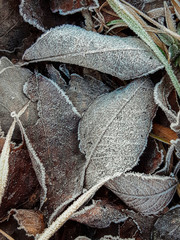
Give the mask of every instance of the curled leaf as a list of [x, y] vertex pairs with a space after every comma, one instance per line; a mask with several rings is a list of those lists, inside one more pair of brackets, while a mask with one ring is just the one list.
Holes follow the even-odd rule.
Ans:
[[87, 166], [85, 180], [86, 185], [88, 188], [100, 180], [107, 176], [112, 176], [116, 173], [124, 172], [133, 168], [139, 160], [139, 157], [145, 148], [149, 132], [151, 128], [151, 122], [156, 110], [155, 104], [153, 100], [153, 83], [148, 79], [139, 79], [129, 84], [127, 87], [118, 89], [110, 93], [102, 95], [93, 102], [83, 116], [80, 122], [79, 127], [80, 150], [86, 154]]
[[85, 30], [77, 26], [63, 25], [63, 26], [52, 29], [41, 36], [30, 48], [26, 50], [23, 59], [27, 61], [35, 62], [44, 61], [57, 61], [66, 63], [75, 64], [110, 74], [124, 80], [132, 79], [147, 75], [163, 68], [162, 65], [152, 52], [140, 39], [133, 37], [121, 38], [117, 36], [107, 36]]
[[28, 237], [29, 236], [34, 236], [37, 234], [41, 234], [45, 227], [45, 225], [42, 213], [38, 212], [38, 211], [22, 209], [12, 209], [10, 212], [10, 214], [13, 214], [13, 216], [17, 221], [19, 225], [19, 228], [17, 229], [24, 229]]

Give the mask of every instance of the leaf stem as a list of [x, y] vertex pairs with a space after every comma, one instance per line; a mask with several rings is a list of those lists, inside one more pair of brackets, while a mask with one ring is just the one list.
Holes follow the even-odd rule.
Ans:
[[142, 26], [128, 10], [124, 4], [117, 0], [107, 0], [112, 9], [118, 14], [118, 15], [129, 27], [131, 29], [150, 47], [162, 63], [164, 66], [176, 90], [179, 97], [180, 97], [180, 84], [177, 79], [170, 64], [169, 65], [168, 61], [156, 45], [150, 36]]

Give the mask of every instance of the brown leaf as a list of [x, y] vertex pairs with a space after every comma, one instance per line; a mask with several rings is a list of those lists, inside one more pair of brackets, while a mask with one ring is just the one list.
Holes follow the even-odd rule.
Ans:
[[180, 208], [178, 204], [177, 206], [171, 209], [166, 213], [160, 217], [157, 221], [154, 226], [154, 230], [152, 236], [153, 234], [153, 239], [156, 240], [162, 239], [167, 240], [173, 239], [174, 240], [179, 240], [180, 238], [180, 217], [179, 219], [180, 212]]
[[[140, 213], [137, 213], [132, 210], [131, 210], [126, 209], [122, 211], [128, 216], [126, 217], [128, 217], [132, 219], [140, 233], [140, 236], [141, 234], [143, 240], [147, 240], [151, 239], [151, 234], [154, 224], [158, 217], [156, 216], [145, 216]], [[130, 237], [135, 236], [131, 235], [127, 235]], [[120, 230], [120, 234], [121, 233], [121, 229]], [[119, 235], [123, 237], [122, 235], [121, 235], [122, 234]]]
[[[28, 98], [24, 95], [22, 90], [24, 84], [28, 79], [33, 78], [33, 74], [30, 70], [13, 65], [7, 58], [3, 57], [0, 60], [0, 118], [2, 130], [3, 130], [6, 134], [12, 122], [12, 118], [9, 114], [14, 111], [19, 112], [28, 101]], [[26, 111], [21, 118], [25, 127], [34, 124], [37, 120], [37, 115], [36, 104], [33, 103], [32, 102]], [[15, 129], [15, 131], [13, 137], [15, 139], [21, 139], [21, 137], [19, 129]]]
[[151, 128], [151, 122], [156, 110], [156, 107], [153, 100], [153, 86], [151, 81], [147, 78], [145, 79], [139, 79], [134, 81], [124, 88], [118, 89], [110, 93], [102, 95], [93, 102], [83, 116], [80, 122], [79, 127], [80, 150], [86, 154], [87, 164], [85, 183], [88, 188], [104, 178], [104, 177], [109, 176], [113, 177], [113, 175], [124, 172], [133, 168], [139, 162], [139, 157], [142, 153], [146, 145], [149, 132]]
[[109, 189], [115, 193], [120, 199], [124, 201], [126, 205], [145, 215], [151, 215], [156, 214], [163, 210], [170, 202], [173, 197], [176, 190], [177, 183], [177, 179], [174, 177], [170, 177], [154, 175], [148, 175], [136, 173], [122, 173], [121, 176], [109, 181], [106, 185]]
[[148, 141], [146, 148], [140, 158], [140, 160], [138, 164], [133, 170], [133, 171], [147, 174], [151, 174], [155, 172], [160, 166], [163, 162], [163, 155], [162, 151], [160, 151], [157, 144], [155, 140], [151, 138], [149, 138]]
[[53, 28], [51, 27], [59, 26], [66, 23], [68, 21], [68, 23], [72, 23], [73, 22], [73, 18], [70, 16], [69, 15], [67, 20], [67, 18], [68, 17], [64, 16], [63, 17], [57, 14], [53, 14], [50, 8], [49, 1], [45, 0], [21, 0], [21, 5], [20, 3], [19, 10], [20, 14], [23, 18], [25, 22], [27, 22], [35, 27], [40, 30], [44, 32], [48, 29]]
[[169, 128], [167, 127], [165, 127], [159, 124], [155, 123], [154, 125], [153, 123], [153, 134], [154, 134], [159, 138], [163, 140], [163, 141], [169, 143], [167, 144], [171, 144], [170, 141], [172, 140], [176, 140], [178, 137], [176, 133], [177, 132], [175, 132]]
[[[19, 1], [13, 0], [5, 1], [7, 0], [1, 0], [0, 7], [0, 22], [1, 26], [0, 37], [0, 52], [3, 52], [4, 55], [8, 55], [12, 57], [12, 54], [16, 51], [19, 53], [23, 47], [24, 41], [30, 34], [30, 29], [28, 25], [29, 24], [24, 23], [23, 20], [19, 14], [19, 6], [18, 8]], [[13, 56], [17, 57], [17, 53]]]
[[12, 209], [10, 212], [10, 214], [13, 214], [13, 216], [17, 221], [19, 225], [19, 228], [17, 229], [24, 229], [28, 237], [29, 236], [34, 236], [37, 234], [38, 234], [42, 233], [45, 228], [45, 225], [42, 213], [38, 212], [38, 211], [22, 209]]
[[[39, 74], [36, 79], [36, 81], [29, 81], [24, 88], [25, 93], [34, 101], [38, 100], [39, 119], [35, 125], [27, 128], [27, 135], [31, 142], [45, 169], [47, 193], [47, 200], [43, 209], [46, 216], [47, 217], [51, 216], [50, 220], [58, 214], [64, 207], [81, 193], [83, 185], [85, 159], [78, 149], [77, 129], [80, 116], [79, 114], [63, 91], [55, 83]], [[41, 173], [37, 173], [41, 178]]]
[[93, 200], [93, 204], [90, 205], [85, 207], [79, 211], [75, 213], [71, 219], [76, 221], [87, 225], [91, 227], [98, 228], [104, 228], [108, 227], [111, 223], [111, 222], [118, 223], [125, 221], [127, 219], [126, 214], [123, 214], [122, 211], [122, 207], [114, 204], [111, 204], [110, 202], [99, 200]]
[[59, 14], [63, 15], [72, 14], [78, 12], [79, 12], [84, 9], [88, 9], [91, 10], [99, 7], [99, 5], [98, 0], [86, 0], [82, 1], [78, 0], [69, 0], [68, 2], [65, 0], [57, 1], [59, 0], [51, 0], [51, 10], [54, 12], [59, 12]]
[[28, 151], [25, 149], [21, 149], [17, 151], [11, 151], [9, 159], [9, 167], [8, 180], [4, 195], [3, 197], [1, 206], [0, 211], [0, 218], [2, 219], [7, 213], [7, 211], [20, 205], [25, 203], [28, 199], [39, 186], [38, 182], [29, 157]]

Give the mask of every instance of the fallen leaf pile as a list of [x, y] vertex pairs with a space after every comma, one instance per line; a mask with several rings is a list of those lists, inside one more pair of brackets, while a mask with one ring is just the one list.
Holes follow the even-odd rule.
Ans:
[[[12, 14], [10, 5], [7, 4], [7, 12], [12, 18], [5, 16], [7, 25], [3, 23], [1, 52], [12, 51], [16, 55], [16, 46], [5, 44], [10, 38], [16, 28], [10, 20], [18, 21], [17, 28], [22, 20], [22, 27], [28, 23], [40, 30], [34, 44], [28, 38], [29, 48], [27, 48], [23, 37], [19, 39], [21, 48], [17, 56], [24, 50], [22, 58], [15, 65], [13, 58], [4, 56], [0, 58], [0, 218], [0, 239], [34, 239], [38, 240], [55, 239], [74, 239], [78, 240], [93, 239], [106, 240], [133, 239], [162, 239], [180, 239], [178, 214], [179, 214], [178, 196], [179, 192], [178, 175], [180, 167], [180, 115], [178, 97], [170, 80], [163, 70], [163, 65], [147, 45], [136, 36], [115, 36], [95, 33], [96, 26], [90, 32], [67, 19], [69, 15], [73, 19], [73, 14], [79, 14], [82, 10], [86, 19], [93, 23], [93, 13], [102, 18], [103, 8], [98, 1], [67, 1], [51, 1], [47, 4], [40, 1], [30, 0], [22, 0], [19, 7], [20, 14], [16, 11]], [[64, 16], [55, 24], [57, 13]], [[10, 24], [10, 34], [4, 34]], [[50, 23], [46, 18], [46, 10]], [[39, 38], [40, 31], [44, 32]], [[94, 23], [99, 20], [95, 17]], [[111, 15], [110, 10], [106, 13]]]

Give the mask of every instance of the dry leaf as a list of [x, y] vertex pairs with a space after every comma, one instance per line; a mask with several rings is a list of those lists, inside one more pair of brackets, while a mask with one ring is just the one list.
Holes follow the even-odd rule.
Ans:
[[[23, 18], [25, 22], [27, 22], [35, 27], [40, 30], [44, 32], [48, 29], [53, 28], [51, 27], [59, 26], [67, 22], [67, 18], [65, 15], [64, 17], [60, 16], [57, 14], [53, 14], [51, 10], [49, 5], [49, 1], [45, 0], [42, 1], [38, 0], [21, 0], [21, 4], [19, 6], [19, 12], [20, 14]], [[71, 18], [71, 16], [68, 16], [68, 22], [70, 23], [74, 21]]]
[[5, 191], [0, 210], [0, 219], [2, 219], [7, 213], [11, 208], [14, 208], [19, 206], [26, 202], [28, 199], [39, 186], [38, 182], [29, 157], [28, 151], [25, 149], [21, 149], [17, 151], [14, 152], [13, 149], [10, 154], [9, 159], [9, 169], [7, 185]]
[[[2, 130], [3, 130], [6, 134], [12, 122], [12, 118], [9, 114], [14, 111], [19, 112], [19, 111], [28, 101], [27, 97], [24, 95], [22, 89], [24, 84], [28, 79], [33, 78], [33, 74], [30, 70], [13, 65], [7, 58], [3, 57], [0, 60], [0, 118]], [[31, 103], [27, 110], [26, 111], [21, 118], [25, 127], [34, 124], [37, 120], [37, 115], [36, 104]], [[13, 136], [16, 139], [22, 138], [21, 137], [19, 130], [20, 129], [16, 129]]]
[[66, 82], [61, 75], [60, 71], [55, 68], [52, 64], [46, 64], [46, 68], [48, 72], [48, 77], [53, 81], [58, 84], [59, 87], [65, 91], [67, 88], [67, 84]]
[[110, 93], [102, 95], [93, 102], [83, 116], [80, 122], [79, 127], [80, 150], [86, 154], [87, 164], [86, 175], [85, 179], [86, 187], [92, 186], [97, 182], [107, 176], [112, 176], [116, 173], [124, 172], [133, 168], [139, 162], [139, 157], [145, 148], [149, 132], [151, 128], [151, 122], [156, 110], [155, 104], [153, 100], [153, 83], [148, 79], [139, 79], [129, 84], [127, 87], [118, 89]]
[[78, 112], [82, 114], [87, 109], [90, 104], [94, 100], [100, 95], [104, 93], [106, 93], [110, 91], [110, 88], [107, 86], [102, 82], [90, 76], [85, 76], [84, 78], [76, 74], [72, 74], [71, 77], [68, 88], [66, 91], [66, 93], [78, 111]]
[[71, 219], [72, 220], [82, 223], [94, 228], [104, 228], [108, 227], [111, 223], [111, 222], [118, 223], [125, 221], [127, 218], [126, 214], [123, 214], [122, 211], [122, 207], [114, 204], [111, 204], [110, 202], [99, 200], [93, 200], [93, 204], [90, 205], [85, 207], [79, 211], [75, 213]]
[[165, 113], [170, 123], [173, 123], [177, 121], [177, 114], [171, 107], [168, 101], [168, 98], [173, 89], [173, 86], [169, 78], [166, 75], [160, 82], [156, 84], [154, 91], [154, 95], [155, 101], [158, 105]]
[[[180, 111], [179, 109], [178, 113], [172, 109], [170, 104], [169, 103], [168, 98], [173, 89], [173, 87], [171, 81], [166, 77], [156, 84], [154, 91], [154, 95], [155, 101], [161, 108], [165, 113], [170, 123], [170, 126], [172, 130], [176, 132], [179, 137], [180, 135]], [[180, 140], [178, 137], [176, 140], [172, 140], [169, 142], [175, 146], [176, 150], [176, 154], [180, 159]], [[178, 103], [177, 106], [179, 107]]]
[[178, 204], [177, 206], [171, 209], [166, 213], [160, 217], [157, 221], [154, 226], [154, 230], [152, 236], [154, 240], [164, 239], [165, 240], [171, 240], [169, 239], [175, 240], [179, 240], [180, 238], [180, 217], [179, 219], [180, 211], [180, 207]]
[[[100, 240], [124, 240], [118, 236], [105, 235], [105, 236], [99, 239]], [[125, 240], [136, 240], [133, 238], [128, 238]]]
[[80, 116], [79, 114], [63, 91], [55, 83], [39, 74], [35, 81], [30, 81], [25, 85], [24, 90], [27, 96], [33, 101], [38, 100], [39, 119], [35, 125], [26, 129], [26, 133], [43, 165], [45, 170], [47, 193], [47, 200], [45, 203], [43, 210], [47, 218], [51, 215], [50, 221], [69, 203], [81, 193], [83, 185], [85, 159], [78, 149], [77, 129]]
[[115, 193], [120, 199], [124, 201], [126, 205], [145, 215], [150, 215], [157, 214], [165, 208], [169, 203], [173, 197], [176, 190], [177, 182], [176, 178], [172, 177], [161, 176], [155, 175], [148, 175], [136, 173], [123, 173], [121, 176], [109, 181], [106, 185], [109, 189]]
[[109, 36], [101, 35], [97, 33], [85, 30], [79, 27], [70, 25], [65, 25], [63, 26], [54, 28], [42, 35], [30, 48], [26, 50], [23, 59], [27, 61], [35, 62], [44, 61], [56, 61], [73, 64], [90, 68], [112, 75], [124, 80], [136, 78], [152, 73], [164, 67], [162, 65], [152, 52], [140, 39], [133, 37], [121, 38], [117, 36]]
[[151, 138], [149, 138], [148, 141], [146, 148], [140, 158], [140, 160], [138, 164], [133, 170], [133, 171], [143, 173], [149, 174], [153, 174], [160, 166], [163, 162], [163, 158], [164, 156], [162, 150], [160, 151], [157, 144], [155, 140]]
[[171, 144], [170, 141], [172, 140], [176, 140], [178, 137], [176, 133], [177, 132], [175, 132], [169, 128], [167, 127], [165, 127], [159, 124], [155, 123], [154, 125], [153, 123], [153, 134], [154, 134], [159, 138], [163, 140], [163, 141], [169, 143], [167, 144]]
[[[139, 231], [139, 233], [143, 240], [147, 240], [151, 239], [151, 234], [154, 224], [156, 221], [158, 217], [156, 216], [145, 216], [140, 213], [135, 212], [132, 210], [124, 209], [123, 212], [131, 219], [132, 219], [136, 226]], [[120, 228], [120, 236], [123, 237], [131, 237], [131, 236], [135, 237], [133, 234], [132, 236], [130, 232], [129, 236], [124, 234], [128, 234], [128, 232], [124, 232], [123, 234], [123, 230], [125, 230], [125, 227], [127, 228], [128, 226], [126, 226], [128, 224], [129, 224], [128, 220], [122, 225], [124, 225], [123, 228]], [[131, 226], [129, 226], [130, 227], [131, 229]]]
[[10, 212], [10, 214], [13, 214], [13, 216], [17, 221], [19, 225], [18, 229], [24, 229], [28, 237], [29, 236], [34, 236], [37, 234], [38, 234], [42, 233], [45, 228], [45, 225], [42, 213], [38, 212], [38, 211], [22, 209], [12, 209]]
[[15, 57], [17, 58], [17, 53], [23, 49], [20, 48], [23, 48], [24, 41], [30, 34], [30, 29], [28, 25], [29, 24], [24, 23], [23, 20], [19, 14], [19, 10], [18, 6], [19, 2], [15, 0], [11, 0], [5, 1], [7, 0], [1, 0], [0, 5], [0, 22], [1, 26], [0, 35], [0, 52], [3, 52], [4, 55], [8, 55], [12, 58], [12, 54], [16, 51]]
[[84, 9], [87, 9], [92, 10], [98, 8], [99, 6], [98, 0], [83, 0], [85, 1], [77, 0], [69, 0], [68, 2], [65, 0], [57, 1], [59, 0], [52, 0], [50, 1], [51, 5], [51, 8], [52, 12], [59, 12], [59, 14], [64, 15], [72, 14], [78, 12], [79, 12]]
[[175, 12], [179, 20], [180, 18], [180, 4], [178, 0], [171, 0], [171, 2], [174, 7]]

